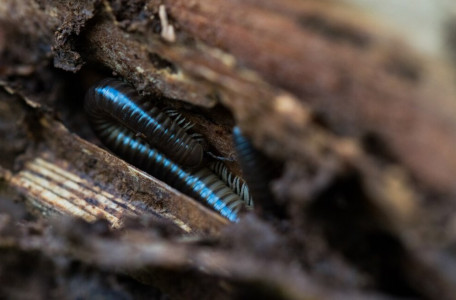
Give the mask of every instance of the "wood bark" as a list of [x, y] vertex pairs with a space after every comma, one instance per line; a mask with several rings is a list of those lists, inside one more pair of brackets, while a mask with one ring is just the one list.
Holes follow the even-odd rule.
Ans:
[[[454, 72], [443, 63], [425, 57], [355, 8], [330, 1], [267, 0], [81, 1], [70, 4], [62, 1], [7, 1], [0, 3], [0, 153], [0, 206], [19, 197], [34, 217], [28, 219], [17, 206], [0, 215], [0, 250], [20, 258], [34, 252], [58, 274], [67, 274], [69, 269], [59, 266], [54, 255], [92, 267], [94, 274], [125, 272], [175, 298], [198, 298], [262, 296], [285, 299], [401, 296], [451, 299], [455, 293], [454, 266], [456, 179], [456, 112]], [[92, 84], [104, 76], [118, 76], [131, 83], [140, 94], [152, 100], [181, 110], [208, 142], [211, 150], [225, 157], [236, 158], [230, 130], [237, 123], [258, 149], [284, 167], [277, 179], [270, 183], [277, 205], [285, 208], [286, 218], [266, 217], [258, 212], [249, 213], [237, 224], [232, 224], [199, 203], [108, 152], [94, 136], [82, 108], [84, 92]], [[17, 229], [18, 223], [38, 231], [37, 236]], [[237, 161], [227, 164], [235, 174], [242, 175]], [[52, 287], [72, 294], [67, 284]], [[104, 292], [116, 287], [99, 283]], [[0, 291], [14, 296], [17, 291]]]

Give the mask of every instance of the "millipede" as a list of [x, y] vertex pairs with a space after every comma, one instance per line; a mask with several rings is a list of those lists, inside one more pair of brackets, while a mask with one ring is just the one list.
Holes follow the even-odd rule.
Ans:
[[[208, 151], [207, 154], [217, 160], [212, 160], [208, 162], [208, 167], [238, 195], [245, 202], [248, 207], [253, 207], [253, 200], [251, 195], [250, 195], [248, 186], [246, 182], [240, 177], [233, 174], [226, 166], [221, 160], [219, 156], [214, 155]], [[193, 138], [201, 144], [205, 142], [205, 141], [202, 135], [198, 133], [189, 133], [188, 131], [192, 129], [196, 125], [191, 121], [187, 120], [178, 110], [171, 108], [167, 108], [163, 110], [167, 114]]]
[[184, 130], [187, 131], [193, 128], [195, 124], [185, 118], [180, 112], [175, 109], [171, 108], [165, 108], [164, 111], [166, 114], [174, 120], [174, 122]]
[[243, 199], [247, 206], [253, 207], [253, 200], [251, 195], [249, 191], [249, 188], [247, 184], [241, 177], [237, 176], [230, 172], [224, 163], [220, 161], [210, 161], [209, 164], [209, 168], [223, 180], [235, 193], [239, 195], [241, 199]]
[[271, 181], [277, 174], [277, 164], [266, 156], [260, 151], [254, 147], [250, 140], [244, 135], [239, 127], [235, 126], [233, 129], [233, 140], [245, 180], [249, 187], [250, 193], [255, 202], [255, 208], [263, 212], [266, 211], [275, 215], [284, 215], [283, 208], [278, 205], [274, 202], [274, 198], [269, 185]]
[[205, 141], [204, 137], [199, 133], [193, 132], [195, 133], [188, 133], [188, 131], [192, 129], [194, 126], [196, 124], [186, 119], [180, 112], [175, 109], [171, 108], [165, 108], [164, 111], [173, 121], [190, 135], [192, 139], [201, 144], [203, 144]]
[[[163, 147], [165, 151], [161, 152], [148, 140], [154, 140], [149, 134], [154, 131], [144, 126], [144, 123], [149, 123], [153, 126], [158, 127], [168, 126], [182, 136], [186, 135], [185, 131], [171, 120], [156, 110], [152, 117], [143, 116], [154, 109], [138, 99], [130, 100], [132, 93], [132, 88], [116, 80], [111, 79], [102, 81], [87, 92], [85, 107], [91, 121], [94, 130], [104, 144], [115, 153], [134, 165], [186, 194], [207, 204], [231, 221], [237, 221], [239, 212], [246, 207], [244, 201], [210, 170], [206, 167], [192, 168], [182, 166], [171, 158], [166, 157], [163, 153], [172, 153], [176, 156], [176, 149], [167, 149]], [[172, 147], [180, 146], [180, 142], [171, 142]], [[161, 116], [155, 118], [155, 123], [147, 119], [155, 116]], [[173, 138], [177, 135], [170, 134], [168, 138]], [[159, 124], [161, 120], [165, 120], [166, 124]], [[141, 125], [141, 130], [138, 130], [137, 124]], [[131, 117], [132, 113], [137, 115]]]
[[179, 164], [190, 167], [197, 167], [202, 164], [203, 156], [203, 149], [201, 145], [189, 135], [169, 117], [151, 102], [144, 98], [140, 97], [134, 89], [126, 83], [112, 78], [108, 78], [103, 80], [96, 85], [89, 89], [86, 95], [85, 104], [85, 109], [90, 116], [92, 124], [96, 127], [106, 122], [107, 119], [112, 119], [121, 124], [146, 140], [150, 145], [167, 154], [172, 160]]

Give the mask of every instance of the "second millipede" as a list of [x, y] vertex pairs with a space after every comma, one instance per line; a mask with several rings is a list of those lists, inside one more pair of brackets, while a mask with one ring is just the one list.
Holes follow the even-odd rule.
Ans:
[[85, 104], [85, 109], [91, 117], [91, 121], [96, 128], [97, 124], [103, 123], [108, 119], [112, 119], [139, 135], [143, 136], [148, 143], [162, 152], [166, 151], [168, 156], [175, 162], [185, 166], [194, 167], [201, 165], [203, 158], [203, 150], [202, 146], [173, 121], [168, 116], [149, 101], [138, 96], [137, 92], [129, 85], [113, 78], [109, 78], [103, 80], [96, 85], [90, 88], [86, 95]]
[[217, 161], [211, 161], [209, 164], [209, 168], [216, 174], [237, 194], [243, 199], [247, 206], [252, 207], [254, 205], [252, 197], [249, 192], [249, 188], [246, 183], [241, 177], [237, 176], [230, 172], [223, 162]]
[[236, 151], [238, 155], [239, 161], [246, 183], [248, 184], [250, 193], [255, 202], [255, 210], [265, 217], [277, 217], [281, 218], [285, 217], [287, 213], [283, 205], [275, 201], [275, 199], [270, 186], [271, 181], [278, 176], [281, 168], [280, 164], [268, 157], [261, 151], [254, 147], [251, 141], [246, 137], [238, 126], [233, 127], [233, 140]]
[[242, 171], [246, 181], [250, 189], [250, 194], [258, 205], [264, 205], [271, 202], [272, 196], [269, 186], [269, 182], [273, 176], [271, 166], [271, 161], [266, 158], [262, 153], [255, 148], [247, 137], [244, 136], [239, 127], [235, 126], [233, 129], [233, 140], [239, 159]]
[[[217, 160], [213, 160], [209, 161], [208, 165], [209, 169], [213, 171], [223, 181], [238, 195], [242, 198], [248, 207], [253, 207], [253, 200], [251, 195], [249, 192], [249, 188], [246, 182], [240, 177], [233, 174], [222, 161], [219, 161], [217, 156]], [[195, 124], [188, 120], [178, 111], [172, 108], [168, 108], [163, 111], [170, 116], [174, 121], [186, 131], [188, 131], [193, 128]], [[204, 141], [204, 138], [198, 133], [189, 134], [196, 140], [201, 143]]]

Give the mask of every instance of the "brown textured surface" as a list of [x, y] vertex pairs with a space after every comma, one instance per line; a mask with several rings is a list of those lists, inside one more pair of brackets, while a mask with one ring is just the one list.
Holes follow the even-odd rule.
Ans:
[[[389, 47], [383, 50], [384, 45], [378, 39], [369, 37], [369, 32], [350, 25], [344, 20], [329, 20], [319, 4], [294, 2], [297, 12], [280, 14], [275, 11], [265, 9], [260, 2], [257, 6], [246, 3], [239, 9], [239, 2], [216, 1], [196, 3], [185, 1], [171, 1], [168, 5], [172, 14], [183, 29], [212, 46], [216, 46], [234, 55], [242, 65], [255, 69], [270, 83], [291, 92], [323, 114], [332, 127], [340, 133], [347, 135], [361, 137], [368, 132], [378, 135], [382, 142], [388, 144], [394, 154], [424, 183], [441, 190], [454, 190], [454, 175], [456, 171], [456, 123], [453, 116], [456, 112], [456, 104], [450, 100], [454, 95], [454, 88], [445, 86], [428, 88], [426, 69], [419, 60], [404, 54], [405, 46]], [[225, 11], [239, 11], [240, 13], [224, 14]], [[433, 157], [433, 164], [428, 163], [428, 157]], [[432, 99], [432, 106], [427, 102]], [[443, 109], [439, 104], [446, 105]]]
[[[456, 237], [456, 192], [454, 182], [456, 171], [456, 96], [453, 78], [438, 62], [424, 58], [354, 8], [327, 1], [269, 0], [195, 1], [80, 1], [70, 5], [57, 1], [7, 0], [0, 3], [0, 207], [6, 208], [0, 217], [1, 248], [10, 263], [0, 262], [0, 281], [4, 283], [1, 270], [15, 269], [18, 281], [24, 277], [18, 259], [36, 255], [40, 262], [33, 277], [51, 268], [55, 275], [68, 274], [58, 285], [46, 276], [40, 284], [73, 295], [70, 282], [88, 272], [94, 276], [82, 281], [100, 288], [101, 294], [134, 295], [133, 289], [99, 280], [106, 272], [125, 283], [115, 272], [127, 270], [133, 277], [153, 285], [172, 298], [228, 298], [254, 296], [288, 299], [398, 296], [451, 299], [455, 293], [454, 264]], [[233, 157], [230, 127], [237, 123], [257, 147], [283, 164], [283, 173], [271, 184], [276, 201], [288, 212], [283, 219], [266, 219], [251, 212], [238, 224], [226, 225], [226, 221], [168, 186], [135, 169], [98, 147], [81, 107], [84, 91], [98, 78], [115, 75], [124, 78], [152, 101], [182, 109], [216, 154]], [[72, 183], [85, 182], [80, 192], [71, 193], [71, 202], [85, 203], [88, 193], [104, 191], [114, 199], [134, 206], [138, 220], [128, 210], [112, 212], [107, 207], [93, 208], [94, 200], [81, 208], [92, 215], [84, 220], [107, 219], [89, 224], [66, 218], [49, 219], [59, 206], [45, 190], [21, 184], [32, 173], [55, 185], [55, 192], [66, 193]], [[41, 161], [74, 175], [70, 181], [49, 180], [49, 169], [40, 171]], [[163, 35], [158, 6], [163, 3], [176, 40]], [[17, 289], [0, 289], [0, 296], [16, 295]], [[82, 268], [63, 267], [62, 261], [82, 264]], [[112, 215], [121, 220], [122, 230], [110, 230], [108, 226], [119, 227]], [[239, 166], [233, 161], [229, 167], [239, 175]], [[12, 199], [27, 203], [28, 216], [21, 202], [13, 205]], [[143, 297], [148, 288], [137, 283]], [[150, 288], [154, 298], [166, 297]], [[47, 298], [46, 290], [36, 289], [36, 293]], [[198, 235], [182, 234], [189, 229]], [[30, 228], [31, 234], [17, 228]]]

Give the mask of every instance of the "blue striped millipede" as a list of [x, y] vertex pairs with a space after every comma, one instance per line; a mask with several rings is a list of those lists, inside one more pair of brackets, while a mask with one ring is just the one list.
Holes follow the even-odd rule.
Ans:
[[[232, 222], [237, 221], [239, 212], [244, 209], [245, 203], [228, 186], [206, 167], [192, 168], [181, 166], [177, 161], [186, 163], [191, 166], [195, 166], [202, 155], [193, 144], [197, 144], [176, 124], [162, 113], [144, 101], [138, 99], [133, 88], [115, 79], [106, 79], [89, 89], [86, 95], [85, 108], [89, 116], [94, 130], [104, 144], [114, 152], [129, 162], [188, 195], [210, 206]], [[154, 147], [160, 148], [170, 159]], [[158, 136], [152, 136], [155, 132]], [[146, 124], [154, 128], [149, 128]]]
[[283, 208], [275, 202], [269, 184], [273, 178], [277, 177], [277, 167], [276, 163], [264, 155], [263, 153], [256, 149], [248, 138], [244, 136], [241, 130], [237, 125], [233, 129], [233, 139], [245, 180], [250, 188], [250, 193], [256, 203], [255, 208], [262, 213], [271, 214], [281, 216], [285, 215]]
[[139, 96], [135, 90], [127, 84], [115, 79], [109, 78], [103, 80], [89, 90], [86, 96], [85, 107], [95, 127], [109, 119], [114, 120], [135, 133], [142, 136], [150, 145], [167, 154], [172, 160], [179, 164], [190, 167], [197, 167], [202, 164], [203, 156], [203, 148], [198, 142], [194, 140], [180, 127], [150, 101]]
[[[251, 195], [249, 192], [249, 188], [247, 184], [241, 177], [234, 175], [220, 159], [219, 157], [214, 155], [209, 155], [216, 158], [216, 160], [210, 160], [208, 163], [208, 167], [223, 181], [245, 202], [248, 207], [253, 207], [253, 200]], [[168, 108], [163, 111], [169, 116], [180, 126], [186, 131], [190, 130], [194, 127], [194, 123], [186, 119], [180, 112], [172, 108]], [[190, 135], [201, 144], [204, 140], [202, 135], [198, 133], [194, 133]]]

